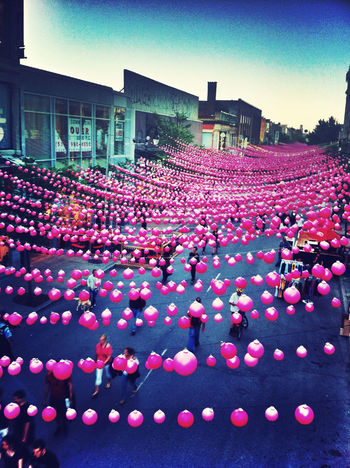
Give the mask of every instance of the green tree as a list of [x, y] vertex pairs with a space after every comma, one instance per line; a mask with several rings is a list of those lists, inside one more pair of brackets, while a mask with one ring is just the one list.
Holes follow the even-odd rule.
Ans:
[[155, 114], [154, 117], [156, 124], [159, 137], [159, 146], [164, 145], [177, 146], [176, 140], [180, 140], [184, 142], [189, 144], [193, 142], [194, 136], [190, 130], [191, 124], [189, 123], [186, 115], [181, 113], [177, 112], [174, 117], [165, 117]]
[[308, 144], [325, 144], [333, 142], [338, 141], [340, 129], [341, 129], [341, 124], [338, 123], [335, 118], [331, 116], [327, 121], [322, 119], [318, 121], [318, 123], [312, 132], [308, 136]]

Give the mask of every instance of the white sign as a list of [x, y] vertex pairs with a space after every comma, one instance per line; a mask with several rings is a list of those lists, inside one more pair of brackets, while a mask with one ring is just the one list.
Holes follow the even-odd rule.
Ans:
[[71, 116], [68, 120], [69, 126], [69, 151], [71, 152], [75, 152], [80, 151], [81, 128], [80, 125], [80, 118], [71, 118]]
[[55, 145], [56, 153], [65, 153], [67, 152], [63, 142], [57, 130], [55, 130]]
[[87, 152], [92, 150], [92, 146], [91, 129], [92, 129], [91, 120], [84, 120], [82, 129], [81, 142], [81, 147], [82, 151]]

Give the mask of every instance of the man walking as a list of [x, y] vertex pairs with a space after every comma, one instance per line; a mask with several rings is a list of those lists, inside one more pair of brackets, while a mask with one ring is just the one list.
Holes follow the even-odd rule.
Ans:
[[[133, 313], [134, 319], [133, 327], [132, 328], [131, 335], [135, 335], [137, 327], [137, 320], [140, 316], [142, 311], [146, 305], [146, 301], [139, 295], [136, 299], [130, 299], [129, 302], [129, 307]], [[138, 293], [140, 293], [140, 289], [137, 289]]]
[[96, 305], [96, 298], [100, 284], [100, 280], [96, 277], [96, 269], [93, 269], [91, 274], [89, 275], [87, 280], [87, 284], [90, 294], [90, 299], [91, 307], [95, 307]]
[[195, 245], [189, 255], [188, 260], [191, 266], [191, 284], [194, 284], [196, 272], [196, 265], [200, 260], [199, 254], [198, 254], [196, 245]]

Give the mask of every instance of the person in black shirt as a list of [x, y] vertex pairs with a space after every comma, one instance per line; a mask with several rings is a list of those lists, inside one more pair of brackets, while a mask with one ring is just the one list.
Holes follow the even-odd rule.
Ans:
[[[140, 295], [137, 299], [133, 300], [129, 299], [129, 308], [133, 311], [134, 321], [131, 333], [133, 335], [135, 335], [137, 326], [135, 321], [139, 318], [142, 311], [146, 304], [146, 302]], [[140, 292], [139, 288], [137, 292]]]
[[4, 468], [18, 468], [23, 466], [28, 457], [28, 453], [26, 449], [23, 444], [16, 442], [15, 438], [11, 435], [7, 435], [2, 439], [2, 443], [0, 451], [0, 459]]
[[29, 468], [59, 468], [59, 463], [57, 458], [55, 454], [49, 450], [46, 449], [46, 445], [44, 439], [37, 439], [33, 444], [33, 454], [31, 458]]
[[13, 394], [14, 402], [18, 404], [20, 408], [20, 412], [17, 418], [9, 421], [9, 426], [10, 434], [13, 435], [17, 442], [23, 443], [27, 445], [30, 445], [34, 439], [35, 428], [33, 416], [29, 416], [27, 412], [29, 406], [30, 406], [25, 397], [26, 397], [24, 390], [18, 390]]
[[[201, 326], [202, 326], [202, 332], [204, 332], [205, 328], [205, 323], [202, 323], [201, 318], [202, 317], [193, 317], [190, 312], [189, 310], [187, 314], [190, 318], [190, 322], [189, 335], [187, 349], [192, 352], [196, 351], [195, 350], [195, 347], [199, 346], [199, 338]], [[200, 303], [201, 303], [201, 298], [197, 296], [196, 301]]]
[[191, 284], [193, 284], [195, 279], [196, 271], [196, 265], [200, 260], [199, 254], [198, 254], [196, 245], [195, 245], [189, 255], [188, 260], [191, 266]]

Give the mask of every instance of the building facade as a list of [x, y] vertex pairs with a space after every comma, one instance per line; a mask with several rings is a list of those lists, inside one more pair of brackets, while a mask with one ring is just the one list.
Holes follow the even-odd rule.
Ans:
[[345, 94], [346, 92], [346, 100], [345, 107], [344, 122], [342, 130], [340, 134], [340, 143], [342, 148], [349, 150], [350, 146], [350, 66], [346, 76], [347, 88]]

